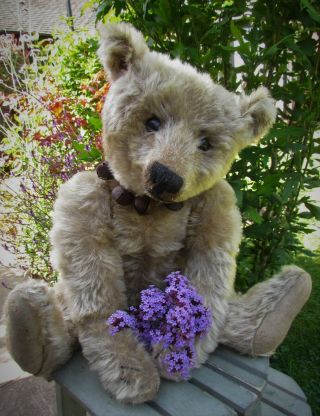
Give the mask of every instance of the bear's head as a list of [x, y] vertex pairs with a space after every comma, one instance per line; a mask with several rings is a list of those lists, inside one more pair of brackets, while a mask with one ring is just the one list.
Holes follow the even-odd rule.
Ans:
[[172, 60], [167, 55], [150, 51], [141, 33], [128, 24], [118, 23], [105, 26], [101, 29], [101, 43], [99, 54], [111, 84], [103, 110], [103, 132], [105, 157], [115, 177], [122, 186], [138, 195], [146, 194], [157, 200], [176, 202], [184, 201], [210, 188], [227, 173], [235, 157], [240, 150], [265, 134], [275, 120], [276, 112], [274, 101], [270, 96], [268, 90], [262, 87], [248, 96], [239, 97], [213, 82], [209, 75], [201, 73], [191, 66], [176, 59]]

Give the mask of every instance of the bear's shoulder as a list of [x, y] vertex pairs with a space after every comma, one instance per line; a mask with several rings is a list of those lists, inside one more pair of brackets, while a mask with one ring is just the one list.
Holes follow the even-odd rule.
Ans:
[[79, 219], [83, 220], [86, 217], [94, 218], [101, 215], [107, 218], [110, 211], [110, 196], [106, 182], [98, 178], [95, 171], [83, 171], [76, 174], [66, 182], [60, 186], [55, 204], [54, 205], [54, 211], [53, 215], [54, 219], [60, 216], [67, 216], [72, 219]]
[[236, 195], [231, 185], [224, 179], [222, 179], [216, 183], [213, 187], [199, 195], [200, 199], [202, 199], [202, 204], [208, 208], [214, 209], [215, 208], [222, 207], [227, 210], [228, 208], [233, 209], [237, 204], [237, 200]]

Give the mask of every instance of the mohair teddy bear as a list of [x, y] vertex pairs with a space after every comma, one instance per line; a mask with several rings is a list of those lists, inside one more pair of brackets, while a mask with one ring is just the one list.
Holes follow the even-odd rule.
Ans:
[[281, 272], [269, 280], [257, 284], [243, 295], [236, 294], [233, 288], [238, 250], [241, 237], [241, 220], [233, 190], [224, 178], [239, 151], [265, 134], [275, 120], [276, 112], [274, 101], [263, 86], [248, 96], [238, 96], [213, 82], [209, 75], [201, 73], [189, 65], [160, 53], [150, 51], [141, 33], [124, 23], [106, 25], [102, 30], [99, 54], [111, 84], [103, 110], [103, 137], [106, 163], [96, 171], [81, 172], [61, 186], [54, 208], [52, 229], [50, 235], [52, 246], [52, 264], [61, 277], [53, 288], [40, 281], [30, 280], [16, 287], [9, 295], [5, 308], [7, 323], [7, 346], [13, 357], [25, 371], [48, 378], [54, 370], [69, 359], [78, 341], [92, 370], [97, 371], [104, 388], [119, 400], [136, 403], [152, 399], [158, 389], [161, 376], [170, 378], [160, 359], [151, 356], [129, 328], [112, 335], [107, 329], [105, 321], [114, 311], [138, 304], [140, 291], [152, 284], [161, 287], [165, 276], [177, 270], [186, 275], [211, 311], [213, 324], [207, 335], [196, 343], [197, 365], [201, 365], [220, 342], [245, 354], [255, 355], [270, 354], [283, 340], [293, 320], [311, 293], [311, 278], [306, 272], [295, 266], [284, 267]]

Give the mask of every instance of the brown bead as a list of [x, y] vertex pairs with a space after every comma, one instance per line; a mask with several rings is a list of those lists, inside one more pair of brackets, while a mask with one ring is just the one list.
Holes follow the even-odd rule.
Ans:
[[102, 162], [102, 163], [98, 165], [96, 169], [98, 177], [101, 179], [105, 180], [109, 180], [113, 179], [113, 175], [107, 163], [108, 162]]
[[133, 202], [134, 198], [134, 195], [129, 191], [128, 191], [121, 186], [119, 185], [120, 186], [116, 186], [112, 191], [112, 196], [115, 201], [121, 205], [129, 205]]
[[134, 201], [134, 206], [138, 214], [142, 215], [146, 213], [148, 209], [150, 202], [150, 197], [149, 197], [145, 195], [143, 196], [137, 196]]
[[183, 208], [184, 204], [183, 202], [178, 202], [174, 203], [169, 203], [164, 205], [170, 210], [175, 211], [181, 210]]

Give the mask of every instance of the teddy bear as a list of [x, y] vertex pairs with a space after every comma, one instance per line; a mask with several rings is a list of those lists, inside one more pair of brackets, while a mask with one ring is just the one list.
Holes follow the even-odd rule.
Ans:
[[152, 399], [158, 390], [161, 377], [172, 378], [159, 358], [151, 355], [138, 340], [129, 327], [113, 336], [107, 331], [105, 321], [112, 313], [138, 303], [140, 291], [152, 284], [161, 288], [165, 275], [178, 270], [187, 276], [212, 314], [212, 325], [207, 334], [196, 342], [196, 366], [200, 366], [220, 343], [246, 354], [255, 356], [271, 354], [284, 339], [295, 317], [309, 297], [311, 289], [311, 278], [305, 271], [295, 266], [286, 266], [277, 275], [252, 287], [246, 294], [236, 294], [234, 288], [237, 255], [241, 238], [241, 219], [233, 189], [224, 178], [237, 154], [245, 147], [261, 138], [275, 121], [276, 113], [275, 103], [266, 88], [261, 87], [249, 95], [239, 96], [212, 81], [210, 76], [181, 61], [149, 49], [141, 33], [125, 22], [105, 25], [102, 29], [99, 55], [111, 85], [102, 113], [105, 162], [95, 171], [79, 172], [61, 186], [53, 211], [53, 225], [50, 235], [52, 247], [51, 262], [60, 275], [57, 285], [50, 287], [43, 281], [29, 279], [12, 290], [5, 305], [7, 346], [12, 356], [23, 369], [35, 375], [50, 378], [53, 371], [66, 362], [79, 343], [92, 370], [97, 372], [104, 388], [118, 400], [131, 403], [139, 403]]

